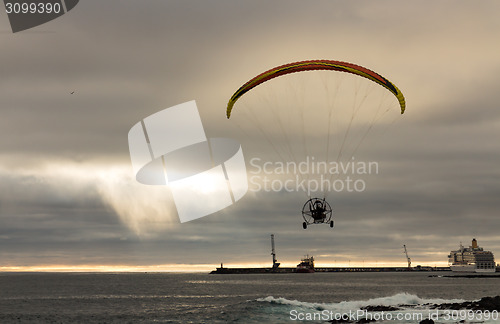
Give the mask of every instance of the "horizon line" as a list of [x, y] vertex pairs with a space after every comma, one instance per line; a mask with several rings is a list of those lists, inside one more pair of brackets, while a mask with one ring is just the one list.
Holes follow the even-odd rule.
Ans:
[[[227, 268], [272, 268], [271, 262], [261, 263], [255, 262], [253, 263], [234, 263], [200, 264], [172, 264], [150, 265], [126, 265], [122, 264], [112, 265], [91, 265], [87, 264], [73, 265], [56, 264], [52, 265], [10, 266], [0, 266], [0, 273], [15, 272], [93, 272], [97, 273], [116, 272], [159, 272], [157, 273], [178, 272], [190, 273], [199, 272], [209, 272], [216, 269], [222, 265]], [[355, 262], [320, 263], [315, 265], [316, 268], [336, 267], [349, 268], [365, 268], [388, 267], [407, 267], [407, 263], [403, 262]], [[448, 266], [448, 262], [422, 262], [421, 267], [443, 267]], [[284, 268], [296, 267], [297, 262], [282, 262], [280, 266]]]

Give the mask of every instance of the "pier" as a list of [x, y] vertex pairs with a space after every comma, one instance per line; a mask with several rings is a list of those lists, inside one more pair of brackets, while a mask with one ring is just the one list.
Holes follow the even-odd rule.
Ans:
[[[450, 271], [450, 267], [438, 267], [422, 266], [420, 267], [411, 268], [405, 267], [320, 267], [314, 268], [314, 272], [414, 272], [429, 271], [427, 272], [436, 271]], [[297, 268], [290, 267], [268, 268], [230, 268], [220, 267], [210, 273], [213, 274], [260, 274], [273, 273], [277, 274], [284, 273], [295, 273]]]

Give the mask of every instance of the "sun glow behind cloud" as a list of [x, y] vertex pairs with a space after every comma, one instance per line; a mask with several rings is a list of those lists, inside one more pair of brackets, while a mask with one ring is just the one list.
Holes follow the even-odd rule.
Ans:
[[170, 224], [178, 221], [172, 199], [169, 190], [164, 186], [149, 186], [137, 183], [130, 175], [130, 169], [127, 167], [117, 167], [101, 171], [97, 179], [98, 188], [100, 195], [104, 202], [110, 206], [120, 217], [122, 221], [138, 235], [147, 235], [151, 232], [161, 231], [169, 227]]
[[7, 174], [11, 177], [22, 179], [31, 179], [19, 190], [28, 195], [32, 189], [29, 184], [37, 183], [46, 191], [57, 192], [64, 200], [80, 200], [93, 194], [98, 196], [104, 204], [118, 216], [123, 223], [139, 236], [146, 236], [165, 229], [171, 224], [177, 222], [177, 216], [168, 189], [164, 186], [148, 186], [137, 183], [133, 178], [129, 165], [114, 165], [94, 163], [77, 163], [69, 161], [54, 161], [46, 163], [39, 167], [5, 170], [0, 170], [0, 174]]

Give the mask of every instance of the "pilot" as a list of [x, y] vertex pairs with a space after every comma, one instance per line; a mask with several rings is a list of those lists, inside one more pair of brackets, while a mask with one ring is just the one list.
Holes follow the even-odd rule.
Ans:
[[317, 200], [318, 201], [315, 201], [314, 205], [310, 206], [310, 210], [313, 218], [315, 219], [313, 220], [320, 220], [325, 218], [325, 210], [321, 201]]

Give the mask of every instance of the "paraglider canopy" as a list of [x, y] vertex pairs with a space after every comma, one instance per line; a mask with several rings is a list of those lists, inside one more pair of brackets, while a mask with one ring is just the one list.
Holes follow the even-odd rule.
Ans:
[[235, 103], [240, 97], [253, 88], [267, 81], [280, 76], [296, 72], [318, 70], [330, 70], [355, 74], [361, 76], [379, 84], [391, 91], [398, 98], [401, 109], [401, 114], [403, 114], [405, 110], [405, 99], [401, 91], [391, 82], [376, 72], [355, 64], [340, 61], [328, 60], [310, 60], [291, 63], [279, 66], [262, 73], [248, 81], [237, 90], [230, 99], [227, 106], [226, 115], [229, 120], [233, 107]]

